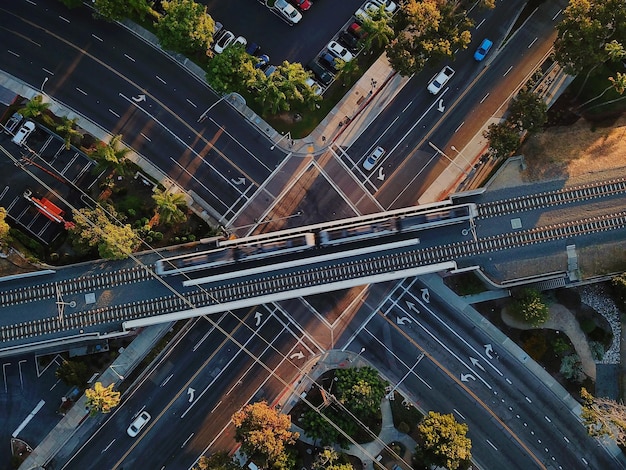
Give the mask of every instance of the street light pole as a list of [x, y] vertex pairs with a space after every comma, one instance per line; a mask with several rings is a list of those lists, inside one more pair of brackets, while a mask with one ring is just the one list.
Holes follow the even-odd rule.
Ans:
[[288, 138], [291, 139], [290, 131], [289, 130], [286, 134], [282, 135], [280, 139], [271, 146], [270, 149], [271, 150], [273, 151], [277, 144], [286, 137], [290, 137]]
[[451, 145], [451, 149], [454, 151], [467, 163], [468, 167], [472, 167], [472, 163], [458, 150], [457, 149], [454, 145]]
[[200, 116], [197, 121], [199, 123], [205, 120], [206, 119], [208, 114], [211, 110], [214, 107], [226, 98], [230, 96], [230, 93], [224, 95], [217, 101], [204, 111]]
[[45, 77], [42, 84], [40, 88], [42, 92], [43, 94], [44, 92], [44, 87], [47, 82], [49, 78], [50, 77]]
[[366, 349], [367, 348], [363, 347], [361, 349], [353, 359], [349, 360], [349, 362], [353, 362], [357, 360], [362, 353], [365, 352]]
[[109, 367], [120, 380], [124, 380], [124, 376], [119, 374], [114, 368], [115, 367], [112, 363]]
[[453, 164], [457, 166], [466, 176], [467, 177], [469, 177], [469, 172], [459, 165], [452, 159], [440, 149], [437, 147], [431, 142], [429, 142], [429, 145], [439, 153], [445, 157]]

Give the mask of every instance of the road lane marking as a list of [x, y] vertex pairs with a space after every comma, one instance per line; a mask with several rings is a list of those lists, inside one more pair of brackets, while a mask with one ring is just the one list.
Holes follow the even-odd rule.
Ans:
[[513, 66], [510, 66], [503, 75], [503, 77], [505, 76], [512, 70]]
[[124, 52], [124, 56], [128, 59], [134, 62], [136, 62], [134, 58], [125, 53]]
[[47, 69], [42, 67], [42, 70], [52, 76], [54, 76], [54, 73], [51, 71]]
[[116, 438], [114, 438], [101, 452], [101, 454], [105, 453], [114, 443], [116, 440]]
[[156, 78], [164, 84], [167, 84], [167, 82], [157, 75], [155, 75]]
[[489, 97], [490, 93], [487, 93], [481, 100], [480, 102], [481, 104]]
[[59, 15], [58, 17], [62, 20], [68, 23], [69, 24], [70, 22], [71, 21]]
[[20, 55], [10, 50], [7, 50], [7, 52], [19, 58], [20, 56]]
[[477, 25], [475, 29], [478, 30], [482, 25], [485, 21], [487, 19], [483, 18], [483, 20]]
[[460, 125], [459, 123], [459, 126], [455, 129], [454, 133], [458, 132], [463, 125], [464, 125], [464, 120], [463, 123], [462, 121]]
[[191, 100], [187, 99], [186, 100], [187, 102], [195, 108], [197, 108], [197, 105], [192, 102]]
[[87, 93], [81, 89], [77, 87], [76, 86], [76, 90], [81, 93], [85, 96], [87, 96]]
[[493, 449], [497, 451], [498, 450], [496, 446], [487, 439], [486, 441]]
[[530, 49], [538, 39], [536, 36], [531, 43], [526, 47], [529, 49]]
[[103, 39], [102, 39], [96, 35], [92, 33], [91, 36], [97, 40], [101, 42], [103, 42]]
[[150, 142], [151, 142], [151, 139], [142, 132], [140, 132], [140, 136], [141, 135], [147, 140]]
[[115, 112], [111, 109], [110, 108], [107, 110], [118, 118], [120, 118], [120, 115]]

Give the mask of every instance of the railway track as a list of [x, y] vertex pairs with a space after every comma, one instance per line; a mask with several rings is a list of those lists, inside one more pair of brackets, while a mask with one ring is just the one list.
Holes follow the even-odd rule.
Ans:
[[482, 219], [519, 213], [526, 211], [552, 207], [606, 197], [626, 194], [626, 177], [607, 181], [563, 188], [559, 190], [540, 193], [501, 200], [479, 204], [477, 205], [478, 213], [477, 219]]
[[[61, 318], [57, 316], [0, 327], [0, 342], [9, 342], [72, 330], [77, 330], [81, 333], [87, 328], [106, 323], [119, 323], [156, 314], [162, 314], [188, 310], [190, 306], [199, 307], [229, 302], [234, 300], [338, 281], [357, 278], [475, 256], [482, 254], [533, 245], [557, 240], [626, 228], [626, 211], [614, 213], [472, 240], [426, 248], [407, 247], [404, 251], [393, 253], [374, 253], [359, 260], [341, 259], [322, 267], [306, 267], [294, 272], [268, 272], [261, 278], [240, 280], [234, 279], [229, 284], [216, 286], [207, 285], [204, 289], [180, 296], [174, 295], [153, 299], [70, 313]], [[81, 291], [147, 280], [152, 277], [144, 267], [137, 267], [110, 273], [104, 273], [64, 283], [48, 283], [31, 289], [32, 293], [26, 294], [22, 288], [2, 293], [0, 299], [20, 303], [55, 298], [57, 285], [63, 284], [63, 293], [77, 293]]]

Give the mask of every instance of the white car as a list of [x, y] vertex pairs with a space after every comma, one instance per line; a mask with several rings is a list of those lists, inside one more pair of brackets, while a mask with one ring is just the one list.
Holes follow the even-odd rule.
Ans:
[[305, 82], [313, 91], [315, 95], [320, 96], [323, 92], [323, 90], [321, 86], [312, 78], [308, 78]]
[[291, 25], [296, 24], [302, 20], [302, 14], [294, 7], [285, 0], [276, 0], [274, 6], [274, 7]]
[[127, 434], [131, 437], [136, 437], [143, 428], [151, 419], [151, 415], [144, 410], [130, 425], [127, 430]]
[[372, 151], [372, 152], [365, 160], [363, 163], [363, 168], [368, 171], [372, 170], [376, 164], [379, 159], [385, 154], [385, 149], [379, 146]]
[[229, 31], [225, 31], [217, 40], [214, 45], [214, 51], [220, 55], [224, 50], [227, 47], [236, 39], [233, 33]]
[[344, 47], [335, 41], [331, 41], [327, 46], [327, 48], [331, 54], [347, 62], [351, 61], [353, 59], [353, 55]]
[[446, 65], [429, 83], [427, 88], [430, 93], [434, 95], [438, 94], [439, 92], [453, 76], [455, 73], [454, 69]]
[[246, 38], [242, 36], [239, 36], [234, 40], [233, 45], [240, 44], [245, 48], [247, 44], [247, 42]]
[[28, 137], [36, 127], [34, 123], [30, 120], [25, 122], [12, 139], [12, 142], [20, 146], [22, 146]]
[[372, 3], [378, 6], [384, 5], [386, 13], [393, 14], [397, 8], [397, 4], [390, 0], [370, 0], [371, 2]]

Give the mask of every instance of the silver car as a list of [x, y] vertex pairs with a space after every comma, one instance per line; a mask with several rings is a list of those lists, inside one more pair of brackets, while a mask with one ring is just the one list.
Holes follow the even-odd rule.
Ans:
[[379, 146], [372, 151], [372, 152], [365, 160], [363, 163], [363, 168], [368, 171], [372, 170], [376, 164], [379, 159], [385, 154], [385, 149]]

